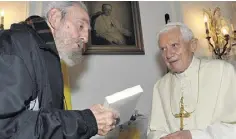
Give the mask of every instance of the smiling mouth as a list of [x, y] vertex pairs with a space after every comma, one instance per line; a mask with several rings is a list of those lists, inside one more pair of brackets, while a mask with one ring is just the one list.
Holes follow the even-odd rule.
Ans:
[[177, 62], [179, 60], [172, 60], [174, 61], [169, 61], [170, 64]]

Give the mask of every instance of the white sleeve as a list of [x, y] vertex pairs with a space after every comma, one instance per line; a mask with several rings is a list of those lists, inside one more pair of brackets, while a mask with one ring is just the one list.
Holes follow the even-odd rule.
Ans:
[[190, 131], [192, 135], [192, 139], [235, 139], [236, 137], [236, 124], [219, 123], [214, 123], [216, 124], [213, 124], [207, 127], [206, 129], [202, 130], [192, 130]]
[[166, 119], [164, 115], [164, 112], [163, 107], [161, 101], [160, 95], [158, 89], [158, 85], [156, 84], [154, 88], [153, 95], [152, 106], [152, 110], [150, 120], [150, 122], [147, 133], [148, 133], [148, 138], [146, 139], [159, 139], [159, 138], [164, 136], [168, 134], [167, 127], [168, 129]]
[[160, 139], [160, 138], [165, 136], [169, 134], [164, 133], [166, 132], [160, 131], [150, 131], [148, 134], [148, 135], [147, 139]]
[[102, 17], [102, 15], [101, 15], [98, 17], [97, 18], [94, 25], [94, 30], [96, 30], [96, 33], [100, 35], [106, 34], [109, 33], [109, 29], [107, 27], [105, 22]]
[[118, 30], [123, 34], [127, 34], [132, 33], [127, 29], [125, 29], [119, 21], [114, 18], [112, 18], [112, 20]]

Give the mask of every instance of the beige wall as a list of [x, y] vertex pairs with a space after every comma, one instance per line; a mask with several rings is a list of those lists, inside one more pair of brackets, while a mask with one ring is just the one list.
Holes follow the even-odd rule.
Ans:
[[4, 9], [5, 14], [4, 19], [4, 27], [5, 29], [9, 29], [11, 24], [14, 23], [19, 22], [25, 19], [28, 15], [28, 2], [21, 1], [17, 2], [12, 2], [0, 1], [0, 10]]

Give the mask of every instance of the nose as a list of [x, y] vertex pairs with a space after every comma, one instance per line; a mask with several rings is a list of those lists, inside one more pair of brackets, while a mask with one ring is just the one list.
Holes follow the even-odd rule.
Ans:
[[173, 52], [172, 49], [166, 49], [166, 58], [169, 59], [173, 56]]
[[82, 43], [87, 43], [88, 41], [88, 30], [84, 30], [86, 31], [82, 31], [80, 37], [80, 39], [84, 42]]

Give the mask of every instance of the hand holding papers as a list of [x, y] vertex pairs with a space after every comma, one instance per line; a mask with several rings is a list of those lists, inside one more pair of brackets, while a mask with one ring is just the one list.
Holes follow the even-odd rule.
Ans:
[[113, 130], [115, 128], [116, 120], [119, 116], [115, 112], [111, 110], [106, 108], [100, 104], [95, 104], [97, 105], [93, 105], [90, 109], [94, 115], [94, 117], [95, 117], [98, 129], [98, 135], [104, 136], [105, 135], [111, 130]]
[[139, 84], [138, 86], [132, 87], [120, 92], [118, 92], [112, 95], [105, 97], [104, 107], [111, 108], [116, 111], [120, 114], [120, 122], [118, 123], [119, 125], [129, 121], [135, 109], [137, 103], [143, 91], [143, 90]]

